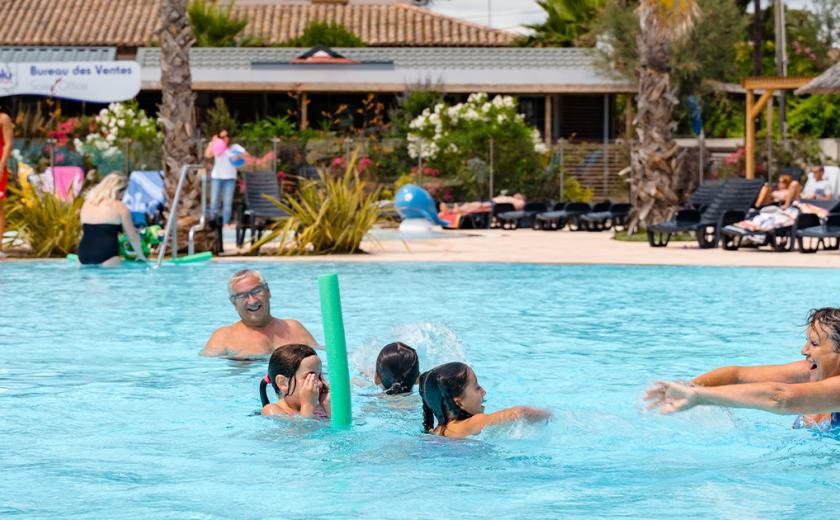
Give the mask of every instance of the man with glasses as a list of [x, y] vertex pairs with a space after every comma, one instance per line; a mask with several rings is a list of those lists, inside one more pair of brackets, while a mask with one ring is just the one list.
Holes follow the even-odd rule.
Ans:
[[300, 322], [290, 319], [286, 320], [273, 317], [270, 312], [270, 290], [262, 274], [254, 270], [242, 270], [235, 273], [228, 283], [229, 299], [234, 306], [241, 320], [231, 325], [221, 327], [214, 332], [200, 355], [207, 356], [224, 356], [236, 358], [244, 358], [268, 356], [279, 346], [295, 343], [308, 345], [318, 349], [317, 341]]

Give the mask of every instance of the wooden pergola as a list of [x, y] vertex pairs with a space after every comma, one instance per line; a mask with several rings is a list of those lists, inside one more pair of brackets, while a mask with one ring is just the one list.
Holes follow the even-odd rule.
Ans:
[[[755, 127], [754, 122], [773, 95], [778, 90], [792, 90], [800, 88], [814, 78], [808, 77], [749, 77], [740, 82], [746, 91], [746, 113], [745, 136], [746, 158], [746, 178], [751, 179], [755, 178]], [[756, 102], [754, 90], [763, 90], [762, 94]]]

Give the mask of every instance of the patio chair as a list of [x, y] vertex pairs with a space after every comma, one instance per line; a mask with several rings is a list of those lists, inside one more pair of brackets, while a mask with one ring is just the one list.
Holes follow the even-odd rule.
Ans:
[[836, 250], [840, 249], [840, 213], [834, 213], [829, 215], [822, 222], [810, 227], [801, 227], [796, 231], [795, 236], [800, 253], [816, 253], [819, 249], [828, 250]]
[[526, 203], [523, 209], [501, 213], [497, 217], [500, 222], [503, 229], [515, 230], [519, 227], [532, 227], [536, 215], [547, 211], [548, 205], [542, 202]]
[[236, 236], [236, 245], [241, 248], [244, 243], [246, 231], [250, 231], [250, 238], [252, 245], [259, 239], [266, 226], [276, 220], [287, 217], [288, 214], [262, 195], [267, 195], [277, 200], [281, 200], [281, 195], [275, 172], [263, 171], [261, 172], [244, 172], [244, 183], [245, 187], [244, 200], [244, 206], [240, 206], [240, 211], [237, 219]]
[[592, 207], [589, 203], [583, 202], [568, 202], [559, 207], [562, 209], [555, 209], [551, 211], [538, 214], [535, 218], [534, 229], [538, 229], [555, 231], [564, 228], [568, 222], [571, 229], [571, 221], [576, 221], [577, 217], [590, 212]]
[[702, 212], [696, 209], [683, 209], [678, 211], [674, 218], [670, 221], [650, 226], [647, 230], [648, 241], [651, 247], [666, 247], [674, 233], [687, 232], [695, 233], [700, 248], [712, 248], [717, 247], [720, 237], [720, 229], [728, 225], [733, 224], [744, 219], [748, 210], [753, 206], [764, 181], [760, 179], [750, 179], [734, 178], [728, 180], [706, 209]]
[[597, 211], [594, 207], [592, 212], [579, 216], [580, 225], [587, 231], [600, 231], [612, 229], [624, 228], [627, 217], [631, 208], [631, 204], [627, 203], [616, 203], [610, 205], [606, 211]]

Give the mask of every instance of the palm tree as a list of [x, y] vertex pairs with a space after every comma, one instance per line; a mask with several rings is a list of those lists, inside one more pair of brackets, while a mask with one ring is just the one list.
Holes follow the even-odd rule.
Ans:
[[570, 47], [578, 44], [578, 40], [588, 32], [599, 11], [605, 5], [605, 0], [537, 0], [537, 4], [546, 12], [547, 18], [543, 23], [526, 25], [530, 29], [535, 33], [519, 41], [521, 45], [541, 47]]
[[682, 155], [671, 133], [676, 125], [673, 115], [674, 106], [679, 102], [671, 82], [670, 67], [671, 45], [687, 34], [693, 26], [699, 13], [695, 0], [641, 0], [639, 7], [640, 32], [638, 38], [639, 63], [638, 75], [637, 113], [633, 122], [639, 143], [632, 152], [631, 200], [633, 207], [630, 217], [629, 231], [633, 233], [639, 228], [667, 220], [679, 202], [675, 188], [675, 184], [682, 161]]
[[[194, 106], [195, 95], [192, 89], [189, 61], [189, 50], [195, 41], [186, 13], [186, 0], [162, 0], [160, 6], [161, 29], [160, 33], [162, 102], [160, 106], [159, 115], [164, 134], [163, 151], [166, 193], [169, 201], [173, 200], [182, 165], [196, 163], [199, 134], [196, 127]], [[200, 186], [197, 176], [191, 174], [185, 181], [178, 209], [177, 220], [182, 228], [196, 222], [200, 209]], [[200, 250], [208, 249], [205, 236], [195, 245]], [[186, 241], [180, 239], [179, 244], [184, 245]]]

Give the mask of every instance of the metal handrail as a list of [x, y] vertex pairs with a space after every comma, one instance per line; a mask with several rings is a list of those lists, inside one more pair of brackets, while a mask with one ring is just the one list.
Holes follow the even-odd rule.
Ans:
[[[157, 261], [153, 268], [159, 268], [162, 263], [170, 236], [172, 237], [173, 247], [173, 258], [177, 258], [177, 209], [186, 175], [191, 171], [197, 171], [205, 168], [204, 164], [187, 164], [182, 166], [176, 190], [170, 210], [170, 214], [166, 224], [164, 238], [161, 245]], [[204, 212], [205, 206], [204, 201], [205, 189], [202, 192], [202, 214], [200, 222], [204, 222]]]
[[206, 173], [200, 175], [201, 185], [201, 213], [199, 222], [191, 227], [188, 236], [188, 255], [194, 255], [194, 239], [196, 231], [204, 230], [206, 222], [206, 193], [207, 177]]

